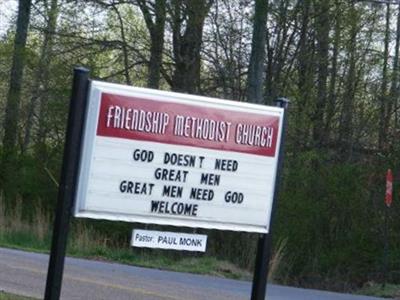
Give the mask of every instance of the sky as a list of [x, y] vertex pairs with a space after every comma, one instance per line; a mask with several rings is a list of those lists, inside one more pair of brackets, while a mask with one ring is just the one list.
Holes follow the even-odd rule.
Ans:
[[9, 28], [10, 22], [11, 17], [14, 15], [17, 9], [18, 5], [16, 0], [0, 0], [0, 36], [1, 36], [6, 33], [7, 29]]

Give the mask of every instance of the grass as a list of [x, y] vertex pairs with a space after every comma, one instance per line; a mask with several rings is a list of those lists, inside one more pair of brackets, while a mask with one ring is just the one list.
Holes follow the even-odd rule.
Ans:
[[[207, 255], [201, 254], [190, 254], [186, 252], [132, 248], [127, 239], [128, 232], [124, 223], [126, 233], [119, 234], [119, 240], [113, 236], [114, 232], [120, 232], [120, 229], [110, 228], [109, 224], [105, 224], [104, 229], [109, 231], [93, 227], [93, 222], [82, 220], [75, 220], [72, 225], [68, 239], [67, 256], [115, 262], [132, 265], [181, 272], [185, 272], [210, 275], [234, 279], [252, 280], [253, 273], [247, 269], [241, 268], [231, 262]], [[10, 210], [11, 213], [6, 213], [3, 204], [2, 198], [0, 193], [0, 247], [4, 247], [42, 253], [49, 253], [51, 242], [51, 229], [53, 225], [49, 214], [41, 206], [35, 206], [31, 218], [27, 221], [22, 212], [22, 200], [16, 201], [15, 207]], [[279, 266], [285, 254], [286, 240], [279, 242], [273, 252], [270, 263], [269, 281], [273, 282], [279, 270]]]
[[[85, 221], [79, 221], [74, 223], [70, 231], [68, 242], [67, 255], [69, 256], [116, 262], [132, 265], [182, 272], [186, 272], [200, 274], [206, 274], [235, 279], [243, 279], [247, 280], [251, 279], [252, 275], [249, 271], [238, 267], [228, 261], [220, 260], [214, 257], [207, 256], [200, 254], [188, 255], [175, 251], [153, 250], [147, 250], [136, 248], [132, 248], [127, 241], [114, 241], [110, 240], [110, 236], [95, 229]], [[35, 208], [32, 220], [28, 222], [22, 218], [22, 208], [21, 201], [17, 201], [16, 205], [12, 210], [12, 215], [6, 214], [0, 197], [0, 246], [9, 248], [18, 249], [35, 252], [49, 253], [51, 241], [50, 230], [52, 226], [49, 215], [44, 210], [39, 207]]]
[[[131, 248], [127, 245], [118, 247], [111, 247], [106, 245], [102, 245], [99, 240], [93, 239], [82, 247], [77, 246], [81, 244], [82, 238], [78, 236], [78, 242], [74, 238], [70, 243], [67, 252], [68, 256], [121, 263], [131, 265], [182, 272], [186, 272], [200, 274], [206, 274], [235, 279], [251, 279], [251, 273], [236, 266], [229, 262], [206, 256], [177, 258], [170, 255], [164, 255], [158, 251], [143, 251], [143, 249]], [[37, 239], [34, 235], [24, 232], [11, 232], [0, 234], [0, 246], [9, 248], [18, 249], [34, 252], [49, 253], [50, 243], [49, 238], [42, 240]]]
[[33, 300], [36, 298], [33, 298], [21, 296], [16, 295], [7, 293], [0, 291], [0, 300]]
[[[236, 266], [229, 262], [206, 256], [196, 257], [188, 257], [178, 258], [158, 253], [160, 251], [143, 251], [137, 248], [130, 248], [128, 245], [120, 247], [111, 247], [100, 243], [94, 239], [85, 246], [80, 248], [76, 245], [81, 243], [73, 239], [70, 243], [67, 252], [68, 256], [115, 262], [131, 265], [182, 272], [186, 272], [200, 274], [208, 274], [223, 277], [237, 279], [251, 279], [251, 273]], [[18, 231], [19, 232], [9, 232], [0, 234], [0, 246], [9, 248], [18, 249], [35, 252], [48, 253], [50, 246], [49, 237], [44, 240], [40, 240], [30, 233]]]
[[[67, 256], [84, 258], [121, 263], [131, 265], [181, 272], [204, 274], [228, 278], [252, 280], [252, 273], [229, 262], [200, 254], [188, 256], [177, 251], [153, 250], [132, 248], [127, 241], [115, 241], [114, 238], [110, 239], [111, 234], [95, 228], [88, 221], [73, 222], [68, 241]], [[52, 224], [50, 216], [40, 207], [35, 207], [33, 215], [36, 216], [29, 221], [22, 219], [22, 204], [18, 200], [10, 215], [6, 214], [0, 196], [0, 247], [4, 247], [24, 250], [34, 252], [49, 253], [51, 241], [51, 233]], [[384, 288], [381, 284], [370, 282], [356, 292], [359, 294], [396, 299], [400, 300], [400, 285], [387, 284]], [[279, 242], [273, 252], [270, 262], [269, 281], [273, 282], [279, 271], [279, 267], [286, 254], [286, 239]], [[33, 299], [6, 294], [0, 291], [0, 300], [15, 300]]]
[[369, 282], [361, 289], [356, 293], [371, 296], [387, 298], [394, 299], [400, 299], [400, 285], [390, 284], [384, 284], [386, 285], [376, 283], [374, 282]]

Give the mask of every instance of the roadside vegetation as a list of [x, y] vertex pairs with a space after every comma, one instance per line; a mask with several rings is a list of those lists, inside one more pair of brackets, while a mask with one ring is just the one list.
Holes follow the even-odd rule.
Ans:
[[[249, 280], [253, 277], [249, 269], [241, 267], [230, 262], [213, 256], [207, 256], [200, 254], [190, 254], [173, 251], [165, 251], [135, 248], [130, 247], [129, 242], [132, 225], [122, 224], [91, 222], [75, 221], [72, 226], [67, 253], [70, 256], [117, 262], [139, 266], [182, 272], [213, 275], [228, 278]], [[22, 218], [22, 208], [20, 204], [12, 210], [13, 214], [9, 216], [4, 214], [4, 209], [0, 202], [0, 246], [38, 252], [48, 253], [50, 248], [52, 226], [49, 215], [39, 208], [36, 209], [30, 221]], [[114, 230], [118, 233], [113, 236], [100, 228], [106, 228], [110, 231]], [[270, 265], [274, 270], [278, 268], [273, 264], [279, 259], [277, 255]], [[272, 279], [274, 272], [270, 272]]]
[[400, 285], [388, 284], [379, 284], [372, 282], [366, 284], [364, 284], [366, 285], [357, 292], [360, 294], [379, 297], [385, 298], [396, 299], [400, 299]]
[[34, 298], [26, 297], [13, 294], [11, 294], [0, 291], [0, 300], [37, 300]]
[[[400, 201], [399, 197], [400, 161], [400, 2], [392, 0], [244, 0], [148, 1], [92, 0], [0, 1], [0, 193], [0, 246], [48, 252], [64, 144], [73, 67], [79, 65], [89, 68], [91, 78], [112, 82], [268, 105], [282, 95], [290, 100], [283, 177], [273, 228], [272, 280], [283, 284], [338, 291], [368, 291], [368, 285], [392, 287], [400, 284]], [[196, 230], [208, 235], [207, 253], [203, 254], [129, 248], [132, 227], [144, 229], [144, 225], [90, 220], [73, 220], [68, 247], [69, 255], [111, 260], [140, 265], [241, 278], [250, 276], [253, 268], [258, 235], [214, 230]], [[393, 204], [385, 206], [385, 174], [390, 167], [394, 175]], [[175, 231], [181, 229], [148, 225], [148, 229]]]

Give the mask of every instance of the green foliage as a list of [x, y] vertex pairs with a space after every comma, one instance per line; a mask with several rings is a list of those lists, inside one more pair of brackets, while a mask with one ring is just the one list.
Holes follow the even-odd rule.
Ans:
[[[374, 171], [375, 166], [346, 162], [340, 163], [329, 160], [326, 154], [311, 151], [297, 154], [287, 160], [281, 199], [278, 205], [277, 230], [276, 235], [287, 238], [286, 253], [287, 261], [282, 262], [286, 279], [309, 285], [334, 278], [338, 285], [350, 283], [355, 286], [363, 283], [371, 277], [379, 278], [381, 273], [383, 250], [382, 232], [384, 223], [383, 214], [383, 200], [384, 190], [380, 189], [380, 200], [378, 206], [374, 201], [374, 189], [383, 184], [385, 169], [381, 167]], [[395, 268], [395, 263], [399, 258], [399, 253], [392, 249], [390, 261], [391, 267]], [[371, 174], [375, 172], [379, 174], [382, 180], [375, 182], [371, 181]], [[398, 241], [392, 240], [392, 247], [398, 247]]]
[[[250, 274], [246, 271], [227, 261], [213, 256], [193, 255], [179, 252], [132, 248], [129, 239], [132, 229], [131, 225], [121, 222], [77, 221], [72, 224], [67, 251], [67, 255], [71, 256], [103, 260], [118, 262], [138, 266], [201, 274], [210, 274], [223, 277], [239, 279], [249, 278]], [[4, 212], [0, 199], [0, 246], [40, 252], [49, 252], [51, 240], [51, 222], [45, 210], [39, 208], [35, 209], [35, 218], [28, 222], [22, 215], [22, 205], [13, 208], [14, 215], [10, 215]]]
[[[320, 0], [315, 1], [269, 1], [267, 51], [265, 62], [259, 62], [265, 66], [265, 102], [270, 103], [279, 96], [290, 97], [289, 126], [283, 181], [273, 231], [277, 280], [282, 282], [306, 285], [321, 288], [352, 289], [372, 280], [382, 283], [385, 210], [383, 202], [386, 170], [391, 167], [395, 175], [395, 199], [388, 215], [389, 262], [388, 281], [400, 283], [400, 215], [398, 193], [400, 162], [399, 130], [400, 126], [398, 82], [395, 61], [397, 5], [390, 5], [393, 23], [389, 27], [389, 57], [384, 57], [385, 6], [367, 1]], [[3, 209], [7, 215], [21, 221], [12, 228], [0, 218], [0, 245], [49, 251], [49, 229], [57, 196], [57, 189], [63, 152], [73, 66], [83, 65], [91, 69], [91, 77], [112, 82], [125, 83], [129, 77], [136, 86], [143, 86], [147, 81], [151, 42], [147, 28], [139, 9], [130, 4], [104, 6], [88, 1], [59, 1], [59, 15], [49, 63], [45, 66], [50, 75], [43, 86], [36, 83], [49, 12], [48, 1], [38, 1], [34, 7], [28, 39], [17, 137], [18, 145], [12, 156], [16, 176], [8, 180], [9, 186], [3, 193], [16, 195]], [[72, 255], [103, 258], [149, 266], [191, 270], [195, 272], [236, 274], [225, 260], [250, 271], [253, 267], [258, 234], [200, 230], [210, 236], [206, 255], [183, 254], [171, 251], [133, 250], [128, 247], [132, 224], [104, 221], [74, 220], [68, 252]], [[206, 19], [203, 34], [200, 93], [211, 96], [244, 101], [250, 51], [254, 0], [239, 1], [216, 1]], [[6, 99], [12, 59], [15, 26], [11, 26], [6, 35], [0, 37], [0, 112], [0, 120], [3, 125]], [[173, 76], [177, 61], [174, 53], [171, 11], [167, 11], [161, 85], [164, 90], [171, 89]], [[24, 144], [29, 108], [37, 95], [29, 143]], [[320, 62], [324, 42], [328, 43], [327, 68], [323, 73]], [[388, 120], [383, 146], [378, 143], [381, 133], [379, 129], [383, 116]], [[330, 31], [326, 41], [320, 35], [326, 28], [320, 27], [320, 13]], [[389, 95], [391, 85], [395, 88], [393, 97], [381, 104], [382, 94]], [[384, 68], [387, 75], [386, 91], [382, 86]], [[344, 117], [348, 120], [349, 130], [342, 130]], [[29, 225], [35, 227], [35, 235], [27, 234]], [[149, 226], [156, 229], [181, 230], [176, 228]], [[316, 133], [322, 133], [323, 140], [318, 140]]]
[[385, 285], [372, 282], [369, 282], [366, 284], [356, 293], [360, 294], [378, 297], [388, 298], [395, 299], [399, 297], [400, 297], [400, 285], [388, 284]]

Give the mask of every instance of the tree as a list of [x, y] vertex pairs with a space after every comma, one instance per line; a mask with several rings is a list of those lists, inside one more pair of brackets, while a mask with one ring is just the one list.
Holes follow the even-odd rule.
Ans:
[[[255, 0], [255, 6], [253, 28], [252, 46], [251, 50], [249, 68], [248, 72], [247, 95], [247, 99], [249, 102], [261, 104], [265, 103], [263, 90], [264, 80], [263, 76], [265, 68], [264, 68], [266, 36], [267, 30], [266, 26], [268, 13], [268, 0]], [[270, 77], [270, 74], [266, 75]]]
[[214, 0], [190, 0], [186, 1], [178, 0], [172, 0], [168, 8], [170, 16], [170, 20], [172, 31], [172, 39], [174, 66], [174, 70], [171, 81], [172, 90], [190, 93], [196, 93], [200, 91], [200, 64], [201, 66], [200, 54], [203, 37], [203, 28], [205, 19]]
[[387, 101], [388, 73], [387, 69], [388, 65], [389, 48], [390, 36], [390, 18], [391, 20], [390, 4], [386, 4], [386, 23], [385, 30], [384, 47], [383, 58], [382, 77], [380, 93], [379, 97], [380, 101], [380, 112], [379, 125], [378, 148], [381, 150], [386, 139], [387, 132], [385, 126], [385, 119], [387, 116], [386, 112], [387, 110]]
[[354, 0], [352, 0], [349, 5], [350, 6], [348, 14], [348, 18], [350, 23], [349, 36], [349, 40], [347, 45], [348, 59], [348, 69], [343, 100], [341, 115], [341, 120], [339, 132], [339, 138], [341, 145], [341, 152], [342, 159], [346, 160], [350, 158], [352, 147], [353, 125], [353, 118], [356, 87], [356, 79], [357, 41], [357, 37], [359, 30], [359, 14]]
[[333, 47], [331, 61], [331, 70], [329, 76], [329, 83], [328, 102], [326, 108], [326, 115], [324, 128], [325, 136], [326, 141], [331, 139], [332, 125], [332, 120], [334, 116], [337, 99], [337, 92], [338, 66], [339, 62], [338, 60], [341, 42], [342, 28], [342, 15], [341, 11], [342, 7], [341, 0], [335, 0], [334, 9], [334, 22]]
[[4, 124], [3, 152], [2, 163], [2, 178], [3, 188], [5, 192], [13, 197], [15, 192], [12, 187], [17, 174], [16, 173], [16, 143], [21, 97], [21, 91], [25, 58], [25, 49], [30, 19], [31, 4], [31, 0], [20, 0], [18, 9], [17, 26], [14, 43], [14, 49], [11, 68], [9, 86]]
[[130, 77], [129, 68], [129, 56], [127, 44], [127, 39], [125, 31], [125, 27], [124, 22], [117, 6], [113, 4], [111, 4], [112, 9], [113, 9], [116, 14], [119, 23], [120, 33], [122, 41], [121, 48], [122, 48], [123, 60], [124, 69], [125, 83], [128, 85], [132, 85], [132, 81]]
[[308, 111], [310, 110], [312, 103], [313, 82], [314, 66], [313, 62], [314, 58], [314, 44], [313, 37], [310, 33], [311, 4], [310, 0], [299, 1], [301, 22], [298, 43], [298, 51], [297, 64], [298, 74], [297, 78], [298, 96], [296, 103], [297, 105], [295, 115], [295, 122], [296, 134], [299, 138], [297, 140], [297, 147], [301, 147], [301, 143], [306, 144], [308, 137], [308, 129], [310, 125], [308, 121]]
[[59, 13], [58, 6], [58, 0], [51, 0], [50, 8], [46, 7], [48, 11], [47, 20], [40, 56], [33, 85], [34, 91], [29, 103], [27, 119], [26, 123], [24, 140], [22, 148], [24, 152], [28, 147], [30, 143], [35, 112], [39, 103], [39, 127], [37, 137], [38, 144], [43, 144], [45, 135], [43, 121], [45, 117], [45, 108], [48, 103], [48, 94], [50, 77], [49, 72], [53, 50], [58, 13]]
[[248, 55], [250, 46], [248, 42], [251, 38], [251, 22], [247, 13], [243, 15], [243, 10], [251, 6], [252, 0], [242, 1], [238, 2], [217, 0], [211, 8], [207, 19], [209, 26], [205, 27], [203, 51], [202, 49], [204, 67], [201, 75], [202, 85], [202, 91], [206, 94], [212, 96], [241, 101], [245, 101], [246, 91], [246, 73], [249, 63]]
[[166, 16], [166, 2], [163, 0], [155, 0], [154, 3], [148, 1], [140, 0], [136, 0], [143, 14], [146, 25], [148, 30], [150, 34], [150, 59], [148, 65], [148, 78], [147, 85], [149, 88], [153, 88], [158, 89], [160, 84], [160, 80], [164, 43], [164, 35]]
[[324, 142], [326, 134], [324, 131], [324, 118], [327, 101], [327, 84], [329, 60], [329, 47], [330, 43], [329, 39], [330, 25], [330, 20], [329, 15], [330, 11], [330, 1], [326, 0], [322, 0], [315, 3], [316, 6], [315, 11], [317, 15], [315, 24], [316, 30], [317, 50], [316, 48], [317, 68], [318, 75], [317, 80], [317, 95], [315, 109], [313, 119], [313, 143], [316, 147], [320, 147]]
[[392, 111], [395, 106], [394, 119], [394, 127], [396, 131], [399, 127], [398, 119], [399, 101], [400, 94], [399, 75], [399, 63], [400, 41], [400, 2], [398, 5], [397, 21], [396, 32], [395, 44], [395, 48], [392, 67], [392, 72], [390, 89], [386, 115], [385, 119], [383, 131], [387, 132], [389, 127], [390, 121], [392, 117]]

